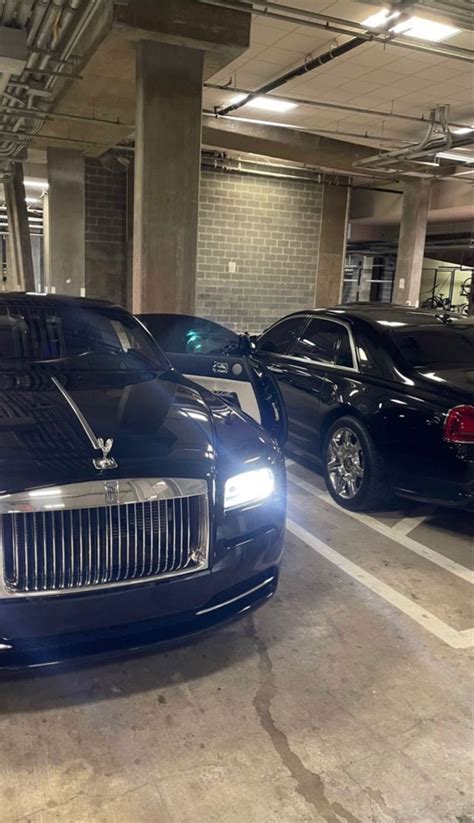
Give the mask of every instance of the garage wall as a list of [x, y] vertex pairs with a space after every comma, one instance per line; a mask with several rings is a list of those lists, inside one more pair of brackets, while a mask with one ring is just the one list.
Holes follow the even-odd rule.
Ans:
[[321, 218], [322, 186], [310, 183], [217, 172], [202, 171], [201, 194], [196, 313], [242, 330], [258, 332], [281, 316], [295, 310], [314, 305], [314, 292]]
[[85, 163], [85, 279], [87, 296], [106, 299], [122, 305], [126, 304], [127, 256], [126, 230], [127, 222], [127, 173], [113, 173], [103, 167], [99, 160], [92, 158], [86, 158]]

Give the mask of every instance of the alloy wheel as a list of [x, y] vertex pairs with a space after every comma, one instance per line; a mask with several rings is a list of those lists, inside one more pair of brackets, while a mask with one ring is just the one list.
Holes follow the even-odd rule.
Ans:
[[364, 475], [364, 460], [362, 448], [359, 439], [353, 430], [346, 427], [342, 427], [334, 432], [329, 442], [327, 454], [327, 468], [329, 480], [336, 495], [346, 500], [353, 499], [360, 490]]

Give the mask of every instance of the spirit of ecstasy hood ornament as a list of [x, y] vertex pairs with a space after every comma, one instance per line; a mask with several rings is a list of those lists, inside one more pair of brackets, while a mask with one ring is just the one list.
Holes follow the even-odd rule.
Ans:
[[93, 459], [94, 466], [98, 470], [104, 470], [116, 468], [117, 464], [114, 458], [109, 458], [108, 456], [113, 446], [114, 442], [112, 438], [105, 440], [102, 438], [98, 438], [97, 441], [98, 448], [102, 451], [102, 457]]
[[105, 440], [101, 437], [97, 438], [91, 427], [75, 402], [57, 378], [53, 376], [51, 380], [63, 396], [78, 419], [92, 446], [96, 450], [102, 452], [102, 457], [94, 458], [92, 462], [95, 468], [99, 471], [117, 468], [117, 464], [114, 458], [108, 456], [113, 446], [114, 441], [111, 437]]

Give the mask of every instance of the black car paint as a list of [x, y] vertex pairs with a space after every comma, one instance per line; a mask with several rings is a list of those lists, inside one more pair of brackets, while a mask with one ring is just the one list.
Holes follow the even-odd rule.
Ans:
[[[276, 589], [284, 536], [286, 485], [283, 458], [274, 440], [248, 418], [172, 369], [109, 372], [67, 371], [57, 363], [0, 371], [0, 494], [5, 495], [36, 488], [101, 479], [111, 480], [134, 477], [189, 477], [206, 479], [212, 508], [209, 569], [180, 577], [67, 594], [0, 597], [0, 668], [51, 663], [68, 657], [175, 640], [219, 625], [266, 601]], [[276, 477], [276, 494], [265, 503], [242, 510], [223, 512], [223, 490], [225, 479], [251, 467], [272, 466]], [[75, 414], [50, 377], [58, 378], [98, 436], [114, 439], [113, 452], [118, 468], [100, 472], [93, 465], [94, 452]], [[38, 301], [56, 308], [82, 306], [93, 312], [111, 311], [110, 304], [68, 298], [21, 296], [32, 307]], [[211, 604], [231, 602], [222, 609], [200, 616], [195, 614]], [[0, 303], [8, 302], [9, 295], [0, 295]], [[116, 308], [118, 318], [124, 311]]]
[[431, 379], [410, 366], [401, 355], [390, 334], [390, 326], [381, 325], [380, 321], [392, 323], [443, 322], [432, 313], [401, 307], [379, 306], [342, 306], [335, 309], [300, 312], [301, 323], [296, 336], [301, 338], [309, 320], [315, 316], [342, 323], [350, 330], [357, 351], [362, 347], [367, 358], [363, 372], [359, 353], [355, 369], [311, 362], [292, 355], [289, 349], [285, 354], [262, 350], [266, 333], [258, 339], [256, 356], [270, 369], [279, 382], [287, 407], [289, 424], [288, 443], [296, 452], [319, 459], [326, 433], [333, 422], [343, 415], [355, 416], [366, 427], [388, 467], [392, 484], [397, 494], [417, 500], [467, 508], [474, 508], [474, 445], [453, 444], [444, 441], [443, 428], [448, 411], [457, 405], [474, 403], [474, 368], [444, 370], [441, 381], [436, 373]]

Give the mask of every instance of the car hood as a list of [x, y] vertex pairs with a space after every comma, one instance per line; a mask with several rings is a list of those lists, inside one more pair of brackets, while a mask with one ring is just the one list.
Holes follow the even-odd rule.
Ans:
[[444, 395], [448, 398], [455, 404], [470, 403], [474, 403], [474, 367], [469, 367], [459, 368], [449, 369], [437, 369], [436, 372], [427, 372], [425, 369], [420, 375], [424, 385], [428, 386], [438, 394]]
[[94, 467], [93, 460], [102, 455], [94, 449], [74, 408], [53, 381], [51, 373], [0, 374], [0, 493], [11, 493], [35, 487], [92, 480], [145, 476], [209, 477], [215, 469], [218, 458], [224, 465], [241, 461], [241, 439], [246, 441], [244, 452], [254, 456], [263, 450], [259, 440], [260, 430], [234, 411], [208, 397], [194, 384], [172, 371], [161, 376], [151, 373], [120, 373], [112, 374], [74, 373], [54, 375], [85, 419], [96, 436], [114, 441], [110, 454], [117, 461], [117, 468], [101, 472]]

